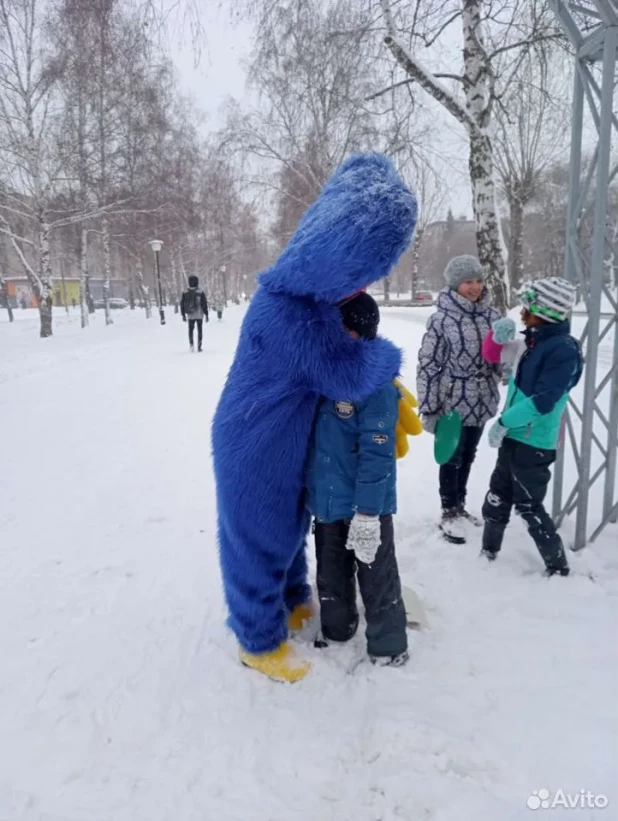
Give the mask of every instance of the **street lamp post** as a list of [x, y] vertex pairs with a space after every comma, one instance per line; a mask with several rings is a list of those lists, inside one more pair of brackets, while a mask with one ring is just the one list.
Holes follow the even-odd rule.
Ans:
[[159, 240], [151, 240], [150, 244], [154, 252], [155, 258], [155, 265], [159, 302], [160, 324], [165, 326], [166, 322], [163, 306], [162, 288], [161, 281], [160, 267], [159, 254], [163, 245], [163, 242]]

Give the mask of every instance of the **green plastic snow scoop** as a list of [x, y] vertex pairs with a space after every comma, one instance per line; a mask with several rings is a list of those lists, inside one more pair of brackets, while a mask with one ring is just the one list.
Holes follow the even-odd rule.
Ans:
[[457, 449], [460, 440], [462, 425], [461, 415], [456, 411], [452, 411], [438, 419], [435, 431], [434, 454], [435, 461], [440, 465], [446, 464], [452, 457]]

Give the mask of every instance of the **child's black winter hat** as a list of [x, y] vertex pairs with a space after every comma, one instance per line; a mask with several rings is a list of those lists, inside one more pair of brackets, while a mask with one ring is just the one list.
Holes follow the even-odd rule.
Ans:
[[359, 336], [372, 341], [377, 335], [380, 318], [379, 308], [375, 300], [368, 294], [362, 291], [345, 300], [339, 304], [343, 324], [348, 330], [357, 332]]

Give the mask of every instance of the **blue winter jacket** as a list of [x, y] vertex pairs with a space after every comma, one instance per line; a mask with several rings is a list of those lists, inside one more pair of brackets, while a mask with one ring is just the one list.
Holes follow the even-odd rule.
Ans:
[[558, 324], [549, 324], [527, 329], [525, 333], [526, 351], [522, 356], [510, 384], [505, 408], [499, 420], [508, 430], [508, 437], [537, 448], [553, 450], [557, 447], [562, 417], [568, 400], [568, 393], [580, 380], [583, 368], [583, 361], [578, 343], [570, 334], [570, 323], [566, 321]]
[[324, 397], [319, 404], [309, 458], [307, 476], [308, 508], [318, 521], [327, 523], [350, 518], [358, 511], [372, 515], [388, 515], [396, 512], [396, 481], [395, 428], [398, 416], [398, 391], [391, 383], [364, 401], [354, 403], [347, 400], [334, 401]]

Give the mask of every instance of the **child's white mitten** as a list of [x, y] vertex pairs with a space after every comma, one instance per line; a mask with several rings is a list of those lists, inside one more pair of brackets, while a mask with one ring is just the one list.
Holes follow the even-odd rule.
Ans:
[[381, 533], [380, 520], [379, 516], [370, 516], [360, 513], [356, 513], [353, 518], [350, 525], [346, 548], [354, 552], [358, 560], [366, 564], [371, 564], [375, 559], [381, 540]]

